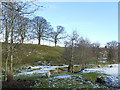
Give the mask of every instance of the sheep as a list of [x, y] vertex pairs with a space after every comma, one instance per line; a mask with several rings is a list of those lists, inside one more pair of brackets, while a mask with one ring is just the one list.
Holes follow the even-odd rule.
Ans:
[[50, 77], [51, 73], [49, 72], [47, 72], [46, 75], [48, 78]]
[[57, 73], [59, 71], [55, 70], [54, 73]]

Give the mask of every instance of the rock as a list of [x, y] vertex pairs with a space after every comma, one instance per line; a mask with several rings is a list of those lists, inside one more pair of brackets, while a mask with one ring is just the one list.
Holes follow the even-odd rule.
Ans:
[[31, 69], [31, 67], [28, 67], [28, 69]]
[[110, 69], [111, 68], [114, 66], [110, 65]]
[[17, 79], [17, 81], [20, 81], [22, 79]]
[[25, 70], [27, 68], [24, 66], [21, 68]]
[[98, 82], [104, 84], [105, 82], [105, 78], [102, 76], [98, 76], [96, 82]]
[[85, 68], [88, 68], [88, 66], [85, 66]]
[[39, 68], [39, 70], [41, 69], [43, 68]]
[[98, 68], [101, 68], [101, 65], [98, 65]]
[[36, 62], [39, 64], [42, 62], [40, 61]]
[[19, 70], [12, 70], [17, 73], [21, 73], [21, 71]]
[[83, 84], [88, 84], [88, 82], [86, 81], [84, 81]]
[[50, 77], [51, 73], [49, 72], [47, 72], [46, 75], [48, 78]]
[[51, 66], [51, 63], [48, 63], [48, 66]]
[[54, 68], [57, 70], [58, 70], [58, 68]]
[[25, 82], [28, 80], [23, 80]]
[[44, 65], [46, 66], [47, 65], [47, 61], [45, 61], [41, 64]]

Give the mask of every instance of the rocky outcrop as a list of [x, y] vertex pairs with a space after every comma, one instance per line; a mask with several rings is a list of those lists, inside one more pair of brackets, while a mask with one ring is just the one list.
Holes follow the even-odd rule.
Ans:
[[98, 76], [96, 82], [98, 82], [102, 84], [105, 84], [105, 78], [102, 76]]
[[103, 85], [114, 88], [120, 88], [120, 84], [118, 83], [120, 83], [117, 77], [111, 76], [98, 76], [96, 82], [97, 82]]

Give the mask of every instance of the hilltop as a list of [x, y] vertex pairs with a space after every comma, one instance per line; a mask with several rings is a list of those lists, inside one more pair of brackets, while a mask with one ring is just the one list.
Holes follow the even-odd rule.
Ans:
[[[45, 63], [47, 64], [50, 63], [53, 65], [59, 65], [67, 62], [65, 61], [67, 60], [62, 59], [62, 56], [61, 58], [63, 51], [64, 53], [64, 47], [54, 47], [42, 45], [32, 44], [23, 44], [19, 46], [20, 47], [15, 48], [14, 59], [15, 57], [14, 61], [14, 65], [19, 64], [28, 64], [32, 65], [38, 62]], [[5, 45], [4, 43], [2, 44], [3, 54], [2, 52], [3, 58], [3, 63], [5, 63], [4, 56], [5, 49]], [[4, 67], [4, 64], [3, 65]]]

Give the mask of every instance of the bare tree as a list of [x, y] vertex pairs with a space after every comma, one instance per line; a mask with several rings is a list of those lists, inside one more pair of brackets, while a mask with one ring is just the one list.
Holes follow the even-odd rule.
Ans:
[[[32, 11], [30, 10], [26, 10], [31, 7], [32, 4], [33, 6], [32, 2], [23, 2], [25, 3], [21, 2], [2, 2], [2, 12], [3, 16], [2, 14], [3, 18], [2, 25], [5, 25], [5, 28], [1, 28], [3, 29], [3, 33], [5, 33], [6, 49], [6, 60], [5, 58], [6, 64], [6, 71], [4, 72], [8, 72], [8, 66], [7, 68], [8, 64], [8, 61], [10, 61], [10, 70], [9, 72], [13, 73], [13, 67], [12, 69], [13, 65], [13, 61], [14, 57], [13, 58], [14, 52], [14, 47], [19, 44], [14, 44], [14, 42], [18, 40], [19, 36], [16, 35], [16, 33], [18, 29], [17, 25], [18, 26], [17, 18], [21, 16], [22, 15], [27, 15], [33, 13], [37, 10], [38, 10], [38, 8], [39, 6], [34, 5], [36, 6]], [[14, 76], [12, 75], [11, 75], [12, 77], [11, 78]], [[10, 44], [7, 43], [9, 42]], [[4, 76], [6, 77], [6, 75]], [[4, 78], [6, 79], [8, 78]]]
[[45, 32], [45, 37], [43, 38], [47, 41], [49, 41], [49, 45], [50, 47], [50, 43], [54, 41], [53, 40], [52, 35], [54, 31], [52, 25], [50, 25], [49, 23], [47, 32]]
[[30, 22], [31, 24], [31, 22], [29, 18], [21, 16], [18, 17], [18, 21], [17, 24], [18, 22], [17, 28], [16, 37], [20, 36], [21, 38], [20, 37], [20, 41], [23, 45], [24, 40], [26, 39], [27, 40], [31, 39], [30, 34], [31, 31], [32, 33], [31, 26]]
[[46, 19], [42, 17], [37, 16], [31, 21], [33, 21], [34, 31], [34, 37], [38, 39], [38, 44], [41, 44], [41, 39], [44, 39], [45, 35], [45, 31], [46, 33], [48, 29], [48, 23]]
[[97, 61], [99, 57], [100, 59], [100, 43], [97, 42], [92, 44], [93, 51], [96, 56], [96, 59]]
[[70, 37], [70, 39], [69, 39], [70, 41], [66, 41], [66, 45], [65, 50], [63, 56], [64, 59], [67, 60], [68, 60], [68, 64], [69, 64], [68, 68], [68, 72], [74, 72], [73, 67], [74, 69], [73, 65], [75, 64], [79, 64], [83, 67], [81, 68], [84, 69], [86, 64], [87, 64], [97, 59], [96, 58], [95, 52], [93, 52], [93, 47], [91, 43], [88, 39], [84, 39], [83, 37], [79, 38], [79, 36], [75, 30]]
[[107, 43], [108, 55], [108, 59], [110, 62], [114, 62], [118, 60], [118, 42], [116, 41], [112, 41]]
[[84, 69], [85, 67], [85, 65], [89, 63], [91, 60], [92, 62], [93, 56], [93, 54], [91, 44], [89, 41], [89, 40], [81, 38], [80, 37], [79, 42], [77, 45], [76, 52], [76, 56], [77, 60], [76, 58], [76, 63], [81, 64]]
[[68, 68], [68, 72], [73, 72], [73, 65], [75, 58], [76, 60], [75, 53], [75, 48], [77, 44], [79, 35], [78, 35], [76, 31], [73, 31], [72, 35], [70, 36], [69, 37], [69, 41], [66, 41], [67, 44], [66, 45], [65, 51], [63, 55], [63, 58], [68, 60], [69, 62], [68, 61], [69, 65]]
[[65, 33], [64, 28], [63, 26], [57, 26], [57, 31], [53, 31], [51, 35], [52, 38], [54, 42], [56, 48], [56, 46], [58, 41], [61, 39], [65, 38], [67, 36], [62, 35]]

